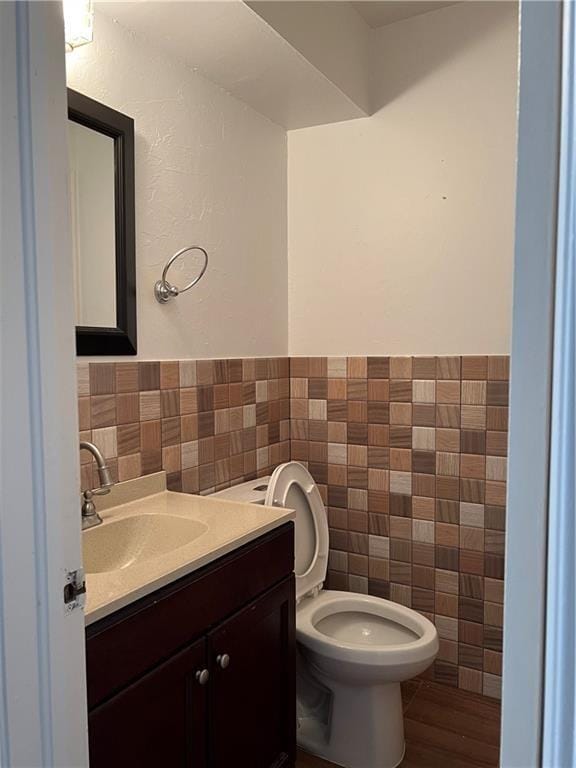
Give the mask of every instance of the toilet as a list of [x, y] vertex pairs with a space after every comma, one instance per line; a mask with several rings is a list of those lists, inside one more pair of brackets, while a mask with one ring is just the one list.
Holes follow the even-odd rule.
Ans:
[[298, 462], [288, 462], [277, 467], [271, 476], [239, 485], [214, 494], [225, 499], [285, 507], [295, 510], [295, 569], [296, 583], [297, 689], [298, 743], [304, 750], [346, 768], [395, 768], [403, 760], [405, 744], [400, 683], [422, 673], [435, 659], [439, 646], [436, 628], [430, 621], [413, 610], [385, 599], [357, 593], [322, 589], [327, 569], [329, 536], [326, 512], [317, 486], [306, 468]]

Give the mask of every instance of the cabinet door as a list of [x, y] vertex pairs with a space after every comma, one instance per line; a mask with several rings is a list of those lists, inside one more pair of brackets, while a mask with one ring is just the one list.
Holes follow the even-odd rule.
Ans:
[[235, 766], [249, 766], [253, 768], [267, 768], [293, 765], [295, 758], [295, 627], [294, 580], [292, 576], [272, 589], [221, 625], [209, 635], [209, 650], [211, 666], [209, 731], [209, 768], [231, 768]]
[[174, 656], [89, 713], [90, 768], [204, 768], [206, 764], [207, 694], [208, 686], [197, 681], [196, 674], [206, 668], [206, 644], [204, 638]]

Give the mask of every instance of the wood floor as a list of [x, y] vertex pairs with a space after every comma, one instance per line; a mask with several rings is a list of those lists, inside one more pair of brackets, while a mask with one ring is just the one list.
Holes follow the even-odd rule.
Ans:
[[[406, 756], [400, 768], [496, 768], [499, 762], [500, 704], [495, 700], [425, 681], [410, 681], [403, 688], [406, 740]], [[333, 768], [333, 764], [299, 751], [296, 768]]]

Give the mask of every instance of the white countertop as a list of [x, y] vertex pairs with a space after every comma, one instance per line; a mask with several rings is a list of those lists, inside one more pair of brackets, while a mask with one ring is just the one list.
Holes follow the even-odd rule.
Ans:
[[[143, 483], [132, 481], [118, 485], [98, 508], [104, 523], [82, 533], [84, 547], [90, 545], [93, 551], [99, 547], [109, 546], [110, 536], [98, 534], [107, 526], [125, 518], [147, 515], [164, 515], [196, 521], [207, 528], [194, 540], [138, 562], [134, 562], [116, 570], [86, 574], [87, 596], [85, 610], [85, 620], [88, 625], [223, 556], [294, 518], [294, 512], [288, 509], [222, 500], [215, 498], [158, 490], [165, 481], [157, 475], [155, 481], [149, 478]], [[147, 494], [142, 497], [142, 489]]]

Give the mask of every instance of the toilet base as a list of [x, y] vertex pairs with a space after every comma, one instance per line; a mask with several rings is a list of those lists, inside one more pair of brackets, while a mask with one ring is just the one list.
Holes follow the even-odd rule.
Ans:
[[339, 681], [328, 680], [316, 670], [308, 670], [306, 684], [309, 688], [312, 677], [317, 677], [322, 689], [331, 692], [323, 706], [311, 710], [299, 695], [299, 725], [297, 733], [298, 744], [305, 750], [345, 768], [397, 768], [403, 760], [405, 748], [403, 714], [400, 684], [395, 682], [370, 686], [362, 685], [347, 685]]

